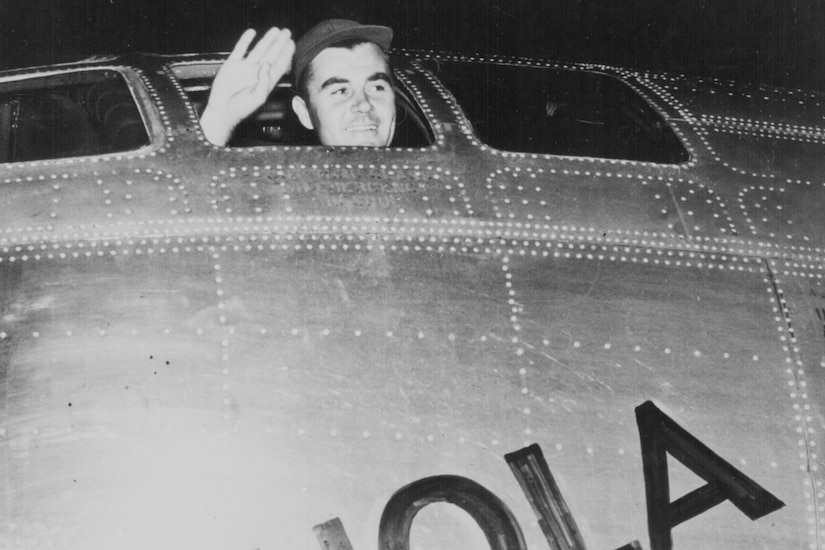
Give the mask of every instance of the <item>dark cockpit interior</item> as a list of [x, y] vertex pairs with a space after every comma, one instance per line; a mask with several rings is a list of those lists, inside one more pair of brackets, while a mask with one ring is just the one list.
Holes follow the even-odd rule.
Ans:
[[616, 78], [600, 72], [528, 66], [434, 60], [428, 60], [421, 63], [435, 75], [454, 96], [481, 140], [492, 147], [505, 151], [632, 160], [673, 164], [688, 161], [689, 154], [662, 115], [627, 85]]
[[124, 78], [114, 70], [98, 70], [94, 71], [76, 72], [4, 83], [0, 92], [0, 163], [17, 162], [112, 153], [133, 150], [149, 144], [149, 138], [139, 110]]

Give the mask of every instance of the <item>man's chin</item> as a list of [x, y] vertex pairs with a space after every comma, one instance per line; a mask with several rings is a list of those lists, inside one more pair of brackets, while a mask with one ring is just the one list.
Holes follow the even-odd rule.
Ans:
[[377, 134], [374, 133], [370, 134], [358, 135], [352, 136], [348, 136], [347, 145], [355, 146], [378, 147], [386, 146], [385, 138]]
[[363, 140], [359, 140], [351, 144], [354, 146], [375, 147], [379, 147], [384, 146], [376, 137], [375, 139]]
[[386, 134], [375, 131], [360, 131], [356, 132], [341, 132], [335, 135], [320, 135], [321, 142], [326, 145], [337, 146], [353, 146], [376, 147], [385, 147], [389, 145], [388, 137]]

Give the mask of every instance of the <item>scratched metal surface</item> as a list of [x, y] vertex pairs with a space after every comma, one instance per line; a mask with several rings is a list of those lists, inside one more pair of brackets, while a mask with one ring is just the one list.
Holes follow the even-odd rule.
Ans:
[[[0, 389], [4, 404], [0, 427], [0, 545], [9, 548], [315, 548], [311, 526], [340, 516], [355, 549], [375, 548], [381, 510], [395, 490], [426, 475], [455, 474], [473, 478], [511, 506], [531, 549], [547, 544], [502, 455], [534, 442], [540, 444], [590, 548], [615, 548], [636, 539], [648, 548], [645, 493], [635, 407], [651, 399], [692, 434], [784, 502], [787, 506], [753, 523], [727, 502], [673, 529], [675, 548], [823, 548], [821, 457], [825, 322], [821, 156], [820, 142], [800, 144], [736, 131], [710, 132], [697, 105], [651, 85], [642, 90], [662, 112], [689, 114], [674, 123], [693, 158], [680, 166], [494, 151], [476, 139], [461, 111], [438, 82], [402, 56], [397, 67], [432, 123], [437, 142], [428, 148], [373, 150], [299, 147], [231, 150], [207, 146], [164, 58], [144, 58], [132, 75], [156, 141], [149, 150], [116, 156], [0, 165], [3, 212], [0, 233]], [[414, 545], [424, 548], [477, 547], [478, 533], [446, 507], [418, 522]], [[670, 484], [675, 497], [701, 485], [694, 475], [672, 460]], [[788, 159], [778, 168], [757, 163], [765, 147]], [[653, 77], [615, 70], [635, 86]], [[771, 188], [797, 173], [801, 182]]]

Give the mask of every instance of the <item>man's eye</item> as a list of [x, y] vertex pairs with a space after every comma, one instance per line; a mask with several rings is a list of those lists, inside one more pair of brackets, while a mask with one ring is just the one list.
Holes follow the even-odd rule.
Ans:
[[341, 88], [336, 88], [331, 91], [332, 96], [333, 95], [342, 95], [346, 93], [346, 88], [344, 87], [339, 87]]

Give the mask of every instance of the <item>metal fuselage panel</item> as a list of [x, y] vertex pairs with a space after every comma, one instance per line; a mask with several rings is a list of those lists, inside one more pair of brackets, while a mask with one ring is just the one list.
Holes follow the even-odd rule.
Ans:
[[[0, 229], [0, 396], [0, 543], [10, 548], [314, 548], [313, 526], [339, 516], [355, 549], [375, 548], [382, 508], [398, 489], [421, 478], [443, 474], [461, 475], [482, 484], [510, 506], [531, 549], [548, 544], [527, 500], [502, 456], [533, 443], [539, 443], [589, 548], [616, 548], [636, 539], [648, 548], [647, 485], [634, 409], [649, 400], [702, 442], [786, 504], [753, 523], [728, 501], [673, 528], [674, 548], [822, 548], [822, 409], [825, 328], [821, 148], [818, 136], [804, 143], [742, 132], [701, 112], [683, 84], [664, 89], [664, 77], [615, 70], [661, 110], [683, 116], [673, 124], [693, 156], [683, 166], [511, 153], [485, 147], [447, 91], [404, 54], [396, 63], [433, 126], [436, 141], [431, 147], [377, 150], [321, 147], [226, 149], [205, 144], [194, 111], [166, 65], [176, 60], [143, 56], [115, 67], [129, 74], [155, 141], [137, 153], [1, 166], [2, 222]], [[429, 548], [469, 547], [479, 535], [448, 509], [423, 518], [414, 543]], [[674, 499], [705, 483], [674, 459], [668, 480]]]

